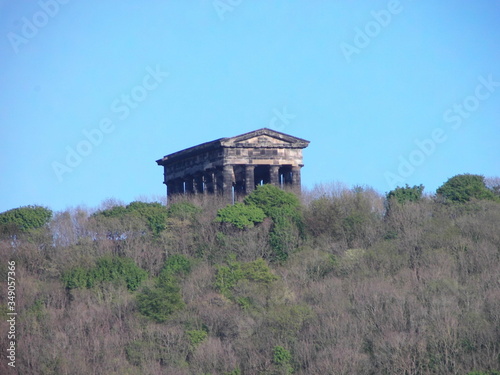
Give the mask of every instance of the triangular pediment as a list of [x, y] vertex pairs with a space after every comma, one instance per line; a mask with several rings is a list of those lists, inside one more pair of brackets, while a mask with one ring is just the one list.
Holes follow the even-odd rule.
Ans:
[[274, 146], [278, 147], [283, 146], [305, 148], [309, 143], [309, 141], [270, 129], [265, 128], [257, 130], [233, 137], [224, 139], [223, 143], [225, 146], [236, 145], [245, 145], [259, 147]]

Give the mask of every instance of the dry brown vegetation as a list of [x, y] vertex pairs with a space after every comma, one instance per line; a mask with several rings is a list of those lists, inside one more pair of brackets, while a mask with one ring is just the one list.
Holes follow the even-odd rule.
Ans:
[[[79, 207], [56, 213], [47, 228], [3, 238], [0, 242], [2, 282], [6, 280], [5, 266], [9, 260], [16, 260], [18, 327], [16, 369], [8, 368], [3, 357], [0, 363], [0, 373], [25, 374], [167, 374], [171, 375], [206, 374], [466, 374], [473, 371], [500, 370], [500, 202], [474, 201], [464, 204], [442, 204], [431, 197], [392, 206], [386, 213], [385, 198], [368, 188], [347, 189], [336, 186], [303, 193], [301, 212], [303, 223], [302, 234], [288, 244], [286, 261], [276, 262], [268, 239], [274, 224], [270, 218], [252, 228], [241, 230], [214, 221], [218, 210], [226, 203], [217, 197], [178, 197], [177, 202], [189, 201], [200, 209], [188, 215], [170, 214], [165, 220], [165, 229], [154, 234], [142, 216], [98, 217]], [[168, 280], [179, 285], [183, 305], [160, 323], [138, 312], [137, 297], [145, 287], [154, 288], [166, 259], [179, 254], [190, 261], [191, 269]], [[123, 282], [101, 282], [90, 288], [67, 289], [62, 276], [75, 267], [92, 268], [102, 256], [128, 257], [149, 274], [137, 290], [129, 290]], [[224, 289], [220, 288], [221, 265], [232, 271], [242, 266], [241, 277]], [[0, 352], [6, 353], [7, 344], [3, 337], [0, 341]], [[3, 318], [0, 327], [3, 336], [8, 329]], [[252, 262], [264, 258], [269, 267]], [[2, 293], [1, 309], [7, 305]]]

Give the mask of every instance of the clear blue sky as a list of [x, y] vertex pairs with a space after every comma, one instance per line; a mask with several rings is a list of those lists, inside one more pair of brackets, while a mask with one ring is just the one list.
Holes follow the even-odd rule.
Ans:
[[384, 194], [398, 184], [424, 184], [430, 194], [450, 177], [464, 172], [500, 176], [500, 2], [490, 0], [442, 2], [428, 0], [354, 1], [259, 1], [255, 0], [89, 1], [63, 0], [17, 1], [0, 0], [0, 211], [35, 203], [59, 210], [83, 204], [93, 208], [109, 197], [128, 202], [144, 196], [164, 195], [163, 171], [154, 161], [164, 155], [213, 139], [236, 135], [267, 126], [312, 141], [304, 152], [303, 185], [312, 188], [316, 183], [338, 181], [349, 185], [369, 185]]

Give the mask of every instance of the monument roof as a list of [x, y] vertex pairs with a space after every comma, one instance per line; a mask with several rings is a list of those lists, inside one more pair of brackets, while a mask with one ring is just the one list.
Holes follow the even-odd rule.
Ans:
[[295, 148], [306, 148], [310, 142], [304, 139], [296, 137], [267, 128], [261, 128], [256, 130], [232, 137], [221, 138], [181, 150], [171, 154], [166, 155], [162, 158], [156, 161], [158, 165], [165, 165], [166, 163], [175, 161], [180, 159], [220, 148], [230, 147], [253, 147], [268, 148], [272, 147]]

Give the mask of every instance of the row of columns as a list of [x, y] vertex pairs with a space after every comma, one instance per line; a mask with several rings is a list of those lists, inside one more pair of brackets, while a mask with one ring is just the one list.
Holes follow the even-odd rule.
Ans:
[[[177, 194], [184, 194], [191, 193], [196, 194], [200, 193], [205, 194], [210, 193], [217, 194], [219, 193], [230, 194], [233, 187], [237, 184], [243, 183], [244, 189], [246, 194], [250, 193], [254, 190], [256, 185], [261, 183], [261, 181], [281, 187], [286, 184], [299, 187], [301, 186], [300, 166], [266, 165], [244, 165], [244, 174], [243, 181], [236, 181], [234, 167], [239, 165], [234, 165], [228, 164], [223, 166], [222, 171], [218, 170], [210, 170], [183, 178], [174, 179], [166, 182], [168, 195]], [[256, 174], [259, 179], [256, 181]], [[279, 172], [281, 167], [282, 173]]]
[[221, 177], [219, 171], [215, 170], [208, 170], [203, 173], [200, 173], [182, 178], [173, 179], [166, 182], [168, 195], [193, 193], [194, 194], [201, 193], [205, 194], [210, 193], [217, 194], [222, 186], [220, 184]]

